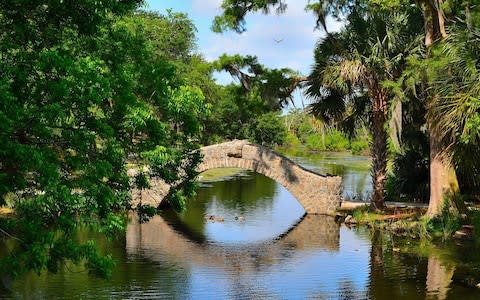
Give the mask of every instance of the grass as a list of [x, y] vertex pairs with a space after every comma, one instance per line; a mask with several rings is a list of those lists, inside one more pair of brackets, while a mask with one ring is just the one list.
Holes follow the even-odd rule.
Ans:
[[[431, 219], [424, 217], [425, 209], [419, 208], [389, 208], [385, 211], [381, 213], [371, 212], [366, 206], [352, 210], [351, 214], [359, 224], [364, 224], [370, 227], [389, 231], [398, 235], [408, 236], [414, 238], [424, 238], [431, 239], [440, 238], [444, 240], [451, 238], [456, 231], [460, 229], [463, 223], [472, 223], [476, 228], [480, 228], [480, 211], [475, 211], [475, 216], [466, 221], [455, 215], [447, 213], [435, 218]], [[476, 237], [480, 239], [480, 234], [477, 230]]]

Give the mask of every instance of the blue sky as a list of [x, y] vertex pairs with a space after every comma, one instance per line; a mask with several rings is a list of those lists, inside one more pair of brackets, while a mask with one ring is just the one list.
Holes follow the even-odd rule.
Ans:
[[[288, 10], [282, 15], [249, 14], [247, 18], [247, 33], [239, 34], [232, 32], [228, 32], [220, 34], [214, 33], [209, 29], [215, 16], [221, 13], [220, 7], [222, 0], [146, 0], [147, 9], [163, 13], [170, 8], [174, 11], [186, 12], [193, 21], [198, 30], [197, 37], [198, 51], [210, 62], [224, 53], [231, 54], [254, 55], [258, 57], [259, 62], [271, 68], [278, 68], [287, 67], [307, 75], [313, 62], [313, 51], [315, 43], [325, 34], [320, 30], [314, 30], [315, 20], [313, 14], [304, 10], [307, 1], [287, 0]], [[228, 74], [216, 74], [218, 83], [226, 83], [232, 80]], [[339, 23], [329, 20], [329, 30], [333, 31], [339, 28]], [[297, 106], [301, 106], [302, 100], [300, 93], [296, 93], [295, 100]]]

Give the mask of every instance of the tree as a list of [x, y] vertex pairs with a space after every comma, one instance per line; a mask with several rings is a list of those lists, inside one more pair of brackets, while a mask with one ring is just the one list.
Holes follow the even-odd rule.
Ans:
[[[317, 101], [311, 105], [313, 113], [326, 119], [346, 116], [342, 123], [345, 130], [353, 131], [354, 123], [352, 119], [365, 117], [370, 123], [370, 127], [373, 138], [371, 146], [372, 164], [373, 195], [371, 204], [373, 209], [382, 209], [384, 205], [384, 196], [387, 160], [387, 122], [389, 111], [389, 106], [393, 102], [391, 90], [382, 84], [387, 80], [392, 80], [401, 73], [405, 65], [405, 57], [416, 48], [416, 42], [418, 35], [419, 14], [412, 10], [409, 14], [395, 13], [385, 10], [363, 16], [353, 10], [346, 19], [347, 25], [338, 33], [329, 35], [318, 44], [315, 53], [315, 64], [308, 83], [307, 94]], [[346, 115], [348, 106], [351, 112]]]
[[[238, 84], [233, 83], [221, 88], [221, 95], [212, 106], [212, 114], [206, 125], [208, 135], [215, 136], [214, 142], [223, 139], [249, 139], [256, 143], [274, 145], [284, 140], [284, 127], [280, 120], [278, 114], [283, 107], [292, 100], [292, 91], [297, 88], [299, 79], [298, 74], [287, 68], [279, 69], [269, 69], [259, 63], [256, 57], [235, 55], [229, 56], [225, 54], [212, 63], [212, 69], [219, 71], [228, 71], [234, 79], [238, 80]], [[281, 125], [272, 136], [267, 136], [265, 129], [275, 124]]]
[[[431, 217], [441, 214], [444, 200], [450, 195], [458, 192], [458, 182], [447, 146], [443, 142], [441, 129], [441, 115], [435, 114], [433, 108], [438, 101], [438, 95], [432, 92], [436, 91], [424, 85], [430, 82], [429, 75], [420, 69], [412, 70], [412, 72], [416, 72], [417, 84], [424, 87], [424, 91], [415, 95], [424, 95], [427, 112], [427, 125], [429, 134], [430, 152], [430, 196], [429, 209], [427, 215]], [[426, 55], [420, 59], [429, 58], [437, 44], [441, 44], [448, 35], [447, 24], [452, 22], [459, 16], [463, 16], [468, 27], [473, 29], [473, 23], [479, 14], [472, 9], [476, 3], [471, 1], [459, 2], [449, 1], [445, 3], [439, 0], [428, 1], [424, 0], [419, 0], [414, 3], [422, 12], [425, 37], [423, 44], [426, 48]], [[385, 0], [355, 1], [345, 0], [328, 0], [324, 1], [313, 1], [306, 6], [317, 15], [317, 26], [325, 26], [325, 19], [326, 15], [341, 16], [348, 16], [354, 9], [360, 9], [365, 12], [375, 13], [375, 9], [398, 9], [410, 5], [409, 1]], [[284, 1], [261, 1], [255, 0], [245, 1], [225, 0], [222, 5], [223, 15], [216, 18], [213, 26], [213, 30], [234, 29], [240, 32], [245, 30], [244, 16], [250, 11], [261, 11], [268, 12], [269, 9], [274, 8], [279, 12], [286, 10], [286, 5]], [[431, 64], [431, 68], [436, 69], [435, 64]]]
[[[369, 119], [371, 123], [373, 137], [372, 150], [373, 161], [372, 172], [374, 191], [372, 206], [378, 210], [384, 207], [384, 183], [386, 175], [387, 149], [387, 132], [385, 128], [388, 114], [388, 106], [390, 91], [382, 85], [384, 80], [389, 80], [401, 74], [401, 68], [405, 63], [404, 56], [415, 46], [416, 28], [419, 24], [414, 15], [410, 20], [407, 14], [389, 14], [386, 10], [368, 11], [366, 5], [352, 1], [326, 1], [310, 3], [306, 6], [317, 15], [317, 26], [326, 27], [325, 18], [327, 14], [339, 15], [345, 13], [345, 20], [348, 24], [342, 34], [329, 34], [325, 40], [318, 45], [315, 54], [316, 64], [312, 73], [307, 79], [307, 94], [319, 101], [312, 108], [312, 112], [325, 118], [338, 119], [346, 110], [345, 97], [353, 98], [351, 103], [357, 104], [357, 109], [353, 106], [356, 114], [362, 114], [365, 110], [365, 98], [358, 97], [363, 91], [371, 100]], [[239, 32], [245, 31], [244, 18], [247, 12], [262, 10], [267, 13], [269, 8], [275, 8], [280, 12], [285, 11], [286, 5], [283, 1], [223, 1], [223, 15], [215, 19], [213, 29], [220, 30], [231, 28]], [[351, 129], [353, 118], [348, 118], [344, 121], [349, 121]]]
[[[443, 209], [443, 205], [446, 198], [458, 192], [459, 188], [456, 174], [450, 158], [446, 152], [444, 146], [441, 141], [441, 133], [438, 126], [435, 123], [436, 116], [433, 115], [431, 109], [427, 113], [427, 123], [429, 130], [430, 156], [430, 194], [429, 207], [426, 216], [433, 217], [441, 214]], [[445, 25], [445, 15], [443, 10], [441, 0], [435, 0], [431, 1], [421, 0], [417, 3], [422, 9], [424, 17], [425, 39], [425, 45], [428, 49], [432, 47], [433, 43], [447, 36]], [[437, 96], [433, 94], [430, 94], [427, 107], [431, 107]]]
[[283, 144], [286, 138], [286, 129], [283, 121], [280, 116], [278, 112], [270, 112], [262, 115], [255, 120], [251, 127], [251, 134], [253, 138], [257, 143], [271, 147]]
[[[462, 120], [458, 118], [454, 120], [450, 117], [444, 118], [449, 113], [437, 107], [446, 101], [445, 94], [440, 91], [453, 87], [452, 85], [445, 85], [445, 81], [435, 79], [443, 72], [449, 72], [449, 67], [445, 68], [445, 64], [440, 62], [453, 53], [438, 51], [438, 49], [449, 45], [448, 24], [452, 33], [456, 32], [455, 23], [462, 19], [468, 28], [472, 28], [472, 14], [471, 8], [473, 3], [469, 1], [461, 3], [448, 0], [448, 5], [443, 5], [440, 0], [428, 1], [418, 0], [416, 5], [422, 10], [424, 19], [425, 37], [424, 44], [426, 48], [426, 52], [424, 56], [411, 58], [409, 62], [410, 66], [405, 74], [401, 76], [401, 84], [423, 97], [427, 112], [427, 121], [430, 149], [430, 198], [427, 216], [434, 217], [442, 214], [445, 208], [449, 207], [448, 200], [453, 199], [453, 195], [459, 193], [459, 185], [452, 154], [451, 141], [445, 139], [446, 133], [453, 133], [449, 130], [445, 132], [445, 126], [455, 126], [452, 121], [460, 125]], [[381, 5], [395, 7], [399, 4], [389, 1], [379, 1]], [[450, 203], [457, 209], [464, 205], [461, 203]], [[460, 61], [466, 58], [465, 53], [458, 53]], [[467, 67], [459, 72], [470, 72]], [[460, 63], [455, 69], [459, 71], [458, 67], [466, 67]], [[475, 110], [470, 110], [470, 114], [476, 114]], [[468, 153], [464, 158], [468, 158], [472, 153]], [[418, 87], [424, 90], [418, 92]], [[461, 132], [455, 132], [460, 136]], [[443, 73], [443, 76], [449, 73]]]
[[[480, 34], [473, 26], [470, 30], [464, 22], [458, 21], [447, 38], [432, 51], [432, 57], [427, 61], [429, 73], [429, 82], [434, 96], [430, 102], [430, 110], [429, 115], [430, 125], [436, 134], [436, 138], [446, 151], [442, 153], [452, 169], [451, 176], [463, 174], [465, 175], [457, 178], [464, 180], [464, 186], [479, 187], [479, 159], [478, 150], [480, 134], [479, 128], [480, 122], [480, 86], [479, 82], [480, 74], [479, 59], [480, 49], [478, 45]], [[428, 213], [433, 216], [438, 214], [446, 198], [436, 204], [431, 202]], [[448, 182], [443, 179], [444, 193], [458, 192], [458, 186], [446, 186]], [[462, 208], [462, 203], [451, 203], [457, 209]], [[450, 184], [455, 183], [455, 178], [450, 178]]]
[[293, 101], [292, 93], [298, 87], [300, 83], [305, 81], [307, 78], [288, 68], [276, 69], [270, 69], [260, 64], [255, 56], [244, 56], [237, 55], [229, 56], [224, 54], [212, 63], [217, 71], [226, 71], [239, 81], [242, 86], [247, 93], [251, 91], [258, 93], [265, 105], [272, 110], [279, 110], [285, 107], [288, 103]]
[[[150, 12], [140, 11], [126, 18], [123, 18], [122, 22], [133, 34], [137, 31], [143, 32], [149, 41], [156, 59], [161, 59], [166, 60], [175, 67], [175, 80], [185, 85], [199, 88], [205, 97], [205, 101], [209, 107], [217, 108], [227, 95], [225, 89], [214, 81], [213, 76], [215, 65], [206, 61], [200, 54], [196, 53], [197, 48], [195, 37], [196, 30], [195, 26], [186, 14], [173, 12], [168, 10], [166, 15]], [[214, 113], [201, 118], [203, 133], [200, 138], [201, 144], [208, 144], [216, 141], [218, 133], [216, 129], [222, 124], [217, 124], [218, 110]]]
[[[0, 260], [0, 272], [16, 276], [31, 270], [38, 272], [46, 269], [55, 273], [66, 261], [84, 264], [88, 270], [102, 276], [109, 276], [113, 263], [111, 257], [102, 255], [97, 249], [93, 241], [80, 241], [76, 236], [76, 229], [84, 225], [108, 236], [126, 228], [126, 210], [130, 208], [130, 189], [134, 183], [139, 188], [147, 187], [149, 176], [158, 176], [170, 183], [176, 183], [182, 177], [187, 179], [172, 190], [168, 201], [180, 208], [185, 197], [193, 192], [195, 167], [199, 162], [197, 139], [201, 129], [199, 120], [206, 112], [201, 91], [176, 80], [174, 66], [163, 59], [156, 56], [147, 35], [139, 28], [133, 31], [119, 18], [130, 14], [143, 2], [139, 0], [107, 1], [25, 1], [0, 4], [0, 134], [2, 141], [0, 148], [0, 195], [17, 198], [14, 204], [16, 217], [12, 219], [0, 219], [0, 228], [2, 233], [14, 238], [16, 242], [10, 254]], [[127, 175], [127, 164], [147, 167], [132, 181]]]

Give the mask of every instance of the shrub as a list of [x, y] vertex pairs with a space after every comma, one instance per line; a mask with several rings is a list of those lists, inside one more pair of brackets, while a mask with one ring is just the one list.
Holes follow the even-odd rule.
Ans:
[[331, 129], [325, 136], [325, 148], [330, 151], [342, 151], [346, 150], [350, 148], [350, 144], [348, 139], [344, 134], [339, 131], [335, 129]]
[[407, 151], [404, 155], [399, 155], [394, 159], [393, 168], [393, 174], [388, 174], [386, 182], [386, 199], [392, 201], [403, 201], [426, 202], [428, 201], [429, 193], [429, 179], [428, 158], [423, 157], [422, 154], [415, 151]]
[[315, 134], [308, 135], [305, 139], [305, 143], [308, 149], [311, 150], [318, 151], [322, 151], [326, 149], [325, 146], [323, 136], [319, 133], [313, 133]]
[[301, 146], [301, 142], [296, 135], [290, 132], [288, 132], [286, 136], [286, 137], [285, 141], [284, 146], [292, 148], [295, 147], [299, 147]]
[[353, 154], [361, 154], [367, 152], [369, 148], [369, 142], [366, 140], [354, 140], [356, 141], [352, 141], [350, 147]]

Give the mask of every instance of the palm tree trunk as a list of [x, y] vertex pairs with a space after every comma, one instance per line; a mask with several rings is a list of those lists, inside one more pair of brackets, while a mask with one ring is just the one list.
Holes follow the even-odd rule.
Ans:
[[388, 93], [379, 87], [377, 83], [372, 85], [373, 89], [370, 89], [373, 102], [372, 117], [371, 121], [373, 140], [371, 145], [372, 161], [372, 173], [373, 195], [371, 201], [371, 208], [375, 210], [382, 210], [385, 206], [384, 200], [385, 192], [385, 185], [387, 161], [387, 133], [385, 127], [387, 116], [387, 101]]
[[418, 0], [420, 6], [422, 10], [424, 19], [425, 40], [424, 42], [426, 47], [429, 47], [436, 41], [447, 36], [445, 25], [445, 17], [443, 9], [441, 8], [442, 2], [441, 0]]
[[431, 124], [430, 129], [429, 143], [430, 141], [430, 197], [428, 210], [426, 215], [429, 217], [434, 217], [441, 214], [447, 197], [457, 193], [459, 189], [458, 182], [455, 171], [450, 158], [444, 151], [438, 131], [434, 129]]
[[[444, 146], [441, 141], [441, 134], [435, 129], [434, 118], [439, 116], [429, 116], [427, 119], [429, 131], [430, 153], [430, 196], [429, 207], [427, 213], [427, 217], [433, 217], [442, 214], [443, 202], [448, 194], [452, 195], [458, 191], [458, 181], [451, 160], [445, 152]], [[441, 0], [418, 0], [423, 12], [425, 31], [425, 47], [430, 48], [435, 41], [445, 38], [447, 35], [445, 28], [445, 19], [443, 10], [441, 4]], [[435, 96], [430, 99], [429, 108], [435, 100]]]

